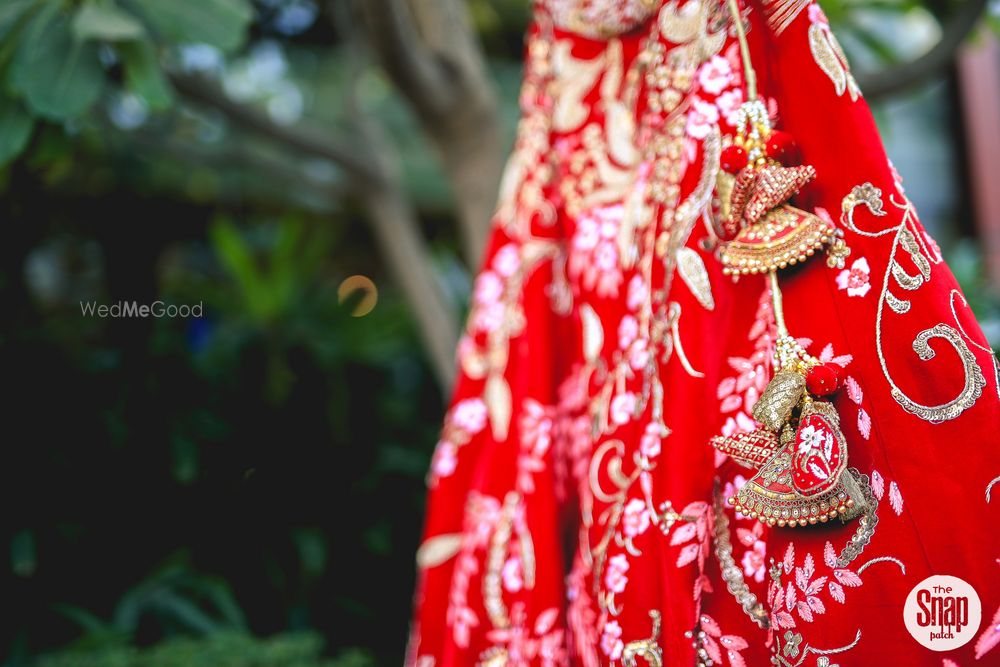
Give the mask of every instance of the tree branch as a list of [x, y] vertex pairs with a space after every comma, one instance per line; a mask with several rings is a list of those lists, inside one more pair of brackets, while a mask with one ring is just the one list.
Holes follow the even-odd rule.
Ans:
[[944, 26], [941, 40], [925, 54], [911, 61], [869, 73], [858, 73], [857, 78], [859, 86], [867, 98], [874, 99], [894, 94], [920, 83], [952, 64], [960, 47], [977, 24], [987, 5], [989, 0], [967, 0], [948, 22]]
[[459, 82], [444, 60], [423, 41], [410, 4], [407, 0], [359, 0], [356, 4], [367, 32], [368, 40], [395, 84], [414, 105], [422, 118], [438, 118], [454, 107]]
[[396, 86], [409, 101], [437, 149], [455, 195], [465, 258], [470, 267], [476, 267], [485, 244], [502, 172], [503, 143], [496, 92], [464, 2], [457, 0], [355, 0], [354, 5], [363, 19], [369, 44]]
[[278, 143], [328, 160], [340, 166], [355, 180], [368, 185], [378, 185], [381, 175], [371, 160], [364, 157], [368, 154], [357, 146], [331, 138], [328, 130], [303, 122], [290, 126], [281, 125], [272, 121], [265, 113], [251, 106], [231, 100], [219, 86], [202, 77], [172, 73], [170, 77], [174, 86], [190, 100], [220, 111], [234, 124], [254, 133], [265, 136]]

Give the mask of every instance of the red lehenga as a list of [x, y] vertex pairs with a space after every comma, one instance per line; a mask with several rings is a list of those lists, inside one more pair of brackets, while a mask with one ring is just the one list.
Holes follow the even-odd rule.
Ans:
[[[791, 175], [769, 156], [794, 151], [816, 174], [796, 182], [795, 209], [780, 195], [756, 211], [758, 220], [781, 208], [817, 225], [835, 255], [828, 264], [818, 255], [779, 272], [779, 281], [724, 264], [733, 179], [739, 160], [749, 83], [735, 22], [726, 0], [548, 0], [538, 3], [529, 36], [520, 128], [461, 346], [459, 382], [428, 477], [430, 498], [408, 662], [419, 667], [466, 665], [770, 665], [799, 666], [1000, 664], [1000, 617], [990, 619], [1000, 603], [998, 507], [988, 493], [1000, 474], [997, 363], [934, 241], [925, 231], [881, 145], [873, 120], [823, 13], [810, 0], [744, 0], [738, 4], [766, 117], [785, 139], [757, 162]], [[983, 626], [967, 646], [944, 655], [924, 648], [908, 635], [901, 614], [906, 593], [931, 574], [953, 574], [975, 586], [983, 604]], [[831, 431], [825, 460], [798, 461], [807, 426]], [[792, 367], [793, 401], [769, 416], [756, 406], [775, 403], [770, 380]], [[795, 481], [765, 469], [789, 442]], [[793, 484], [804, 503], [770, 507], [774, 487]], [[783, 296], [784, 318], [774, 309], [777, 284]]]

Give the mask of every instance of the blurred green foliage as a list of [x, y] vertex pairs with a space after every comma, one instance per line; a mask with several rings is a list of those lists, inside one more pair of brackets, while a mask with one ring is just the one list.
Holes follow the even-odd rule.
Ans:
[[323, 641], [314, 633], [285, 635], [269, 639], [256, 639], [243, 634], [220, 633], [199, 639], [176, 638], [147, 649], [137, 649], [124, 646], [94, 650], [69, 650], [57, 655], [45, 656], [38, 660], [37, 667], [369, 667], [376, 664], [368, 654], [360, 650], [345, 651], [333, 658], [322, 658]]
[[[177, 73], [204, 76], [218, 84], [230, 101], [255, 110], [281, 128], [312, 121], [334, 134], [342, 130], [348, 64], [328, 3], [310, 0], [3, 0], [0, 4], [0, 166], [0, 221], [5, 233], [0, 249], [0, 363], [13, 396], [5, 400], [10, 451], [0, 474], [0, 499], [9, 510], [0, 528], [10, 565], [0, 570], [0, 659], [6, 667], [347, 667], [400, 662], [406, 636], [427, 464], [437, 436], [442, 404], [409, 316], [335, 165], [307, 157], [238, 127], [223, 113], [185, 97], [171, 82]], [[440, 277], [457, 305], [464, 301], [470, 276], [458, 258], [448, 185], [409, 111], [374, 64], [368, 64], [357, 86], [361, 105], [384, 126], [402, 156], [408, 189], [419, 208]], [[903, 57], [866, 18], [874, 12], [933, 26], [956, 7], [952, 0], [823, 0], [854, 56], [879, 64]], [[512, 135], [528, 0], [470, 0], [470, 9], [501, 93], [503, 119]], [[105, 320], [81, 317], [79, 302], [203, 303], [206, 317], [196, 320]], [[379, 288], [378, 306], [362, 319], [336, 293], [342, 280], [355, 273], [369, 276]], [[955, 269], [978, 309], [990, 308], [976, 252], [958, 244]]]

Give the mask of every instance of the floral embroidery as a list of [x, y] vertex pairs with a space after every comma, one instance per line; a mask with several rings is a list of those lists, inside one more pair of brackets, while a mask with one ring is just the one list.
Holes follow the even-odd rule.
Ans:
[[605, 624], [600, 643], [601, 649], [607, 657], [613, 660], [618, 660], [621, 656], [624, 646], [622, 639], [622, 629], [617, 620], [612, 620]]
[[[872, 422], [871, 418], [867, 412], [862, 406], [863, 396], [863, 391], [859, 383], [853, 377], [849, 376], [845, 380], [845, 387], [846, 393], [849, 398], [858, 408], [858, 416], [857, 423], [858, 429], [864, 439], [870, 439], [872, 426]], [[881, 491], [877, 496], [881, 500]]]
[[468, 442], [485, 428], [487, 416], [486, 404], [479, 398], [471, 398], [457, 402], [446, 417], [441, 438], [436, 447], [428, 482], [429, 486], [435, 486], [441, 478], [450, 476], [456, 470], [458, 449]]
[[693, 102], [687, 118], [687, 122], [686, 133], [695, 139], [705, 139], [708, 135], [711, 129], [718, 123], [719, 117], [719, 111], [717, 105], [696, 98]]
[[525, 667], [538, 659], [538, 663], [544, 667], [554, 667], [565, 664], [564, 630], [555, 627], [560, 613], [556, 608], [549, 608], [537, 615], [534, 625], [529, 627], [524, 603], [517, 603], [512, 607], [510, 627], [496, 628], [487, 633], [487, 638], [496, 645], [487, 651], [485, 657], [502, 653], [507, 660], [503, 664]]
[[618, 554], [609, 559], [605, 574], [604, 583], [607, 590], [616, 593], [622, 593], [628, 581], [627, 573], [630, 566], [627, 557], [623, 554]]
[[846, 290], [848, 295], [852, 297], [863, 297], [871, 290], [870, 279], [870, 268], [866, 259], [862, 257], [852, 263], [850, 269], [845, 269], [840, 272], [836, 279], [839, 289]]
[[571, 243], [568, 270], [570, 278], [579, 280], [583, 287], [588, 290], [594, 290], [601, 297], [616, 297], [623, 277], [619, 262], [619, 254], [616, 242], [618, 231], [624, 212], [622, 204], [608, 207], [595, 209], [579, 217], [576, 230]]
[[[756, 540], [744, 554], [742, 559], [742, 563], [745, 575], [752, 578], [759, 583], [763, 582], [766, 572], [766, 543], [760, 540]], [[756, 525], [761, 526], [758, 522]]]
[[718, 95], [733, 82], [733, 70], [729, 62], [726, 58], [716, 55], [704, 63], [699, 69], [698, 80], [703, 90], [713, 95]]
[[734, 667], [745, 667], [746, 663], [740, 652], [749, 647], [749, 643], [741, 636], [730, 634], [724, 634], [717, 622], [710, 616], [703, 613], [700, 617], [700, 626], [704, 634], [700, 636], [701, 644], [715, 664], [721, 665], [723, 660], [723, 651], [725, 651], [730, 665]]

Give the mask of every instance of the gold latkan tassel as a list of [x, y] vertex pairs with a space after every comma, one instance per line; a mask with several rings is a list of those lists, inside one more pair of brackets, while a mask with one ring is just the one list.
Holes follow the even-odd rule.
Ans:
[[741, 464], [758, 470], [729, 502], [742, 513], [772, 526], [793, 527], [853, 518], [863, 511], [864, 498], [847, 464], [847, 444], [833, 403], [822, 400], [840, 389], [843, 369], [838, 364], [824, 363], [808, 354], [788, 332], [778, 271], [804, 262], [825, 248], [828, 266], [842, 268], [850, 251], [843, 239], [843, 233], [829, 221], [791, 205], [788, 201], [816, 176], [812, 166], [781, 164], [794, 161], [794, 140], [786, 133], [773, 129], [764, 103], [758, 98], [757, 85], [743, 23], [736, 0], [727, 0], [741, 49], [748, 99], [738, 112], [737, 135], [732, 145], [723, 150], [719, 192], [724, 201], [715, 229], [720, 241], [718, 255], [727, 276], [767, 274], [777, 331], [774, 365], [775, 374], [751, 412], [762, 426], [753, 432], [713, 438], [712, 445]]

